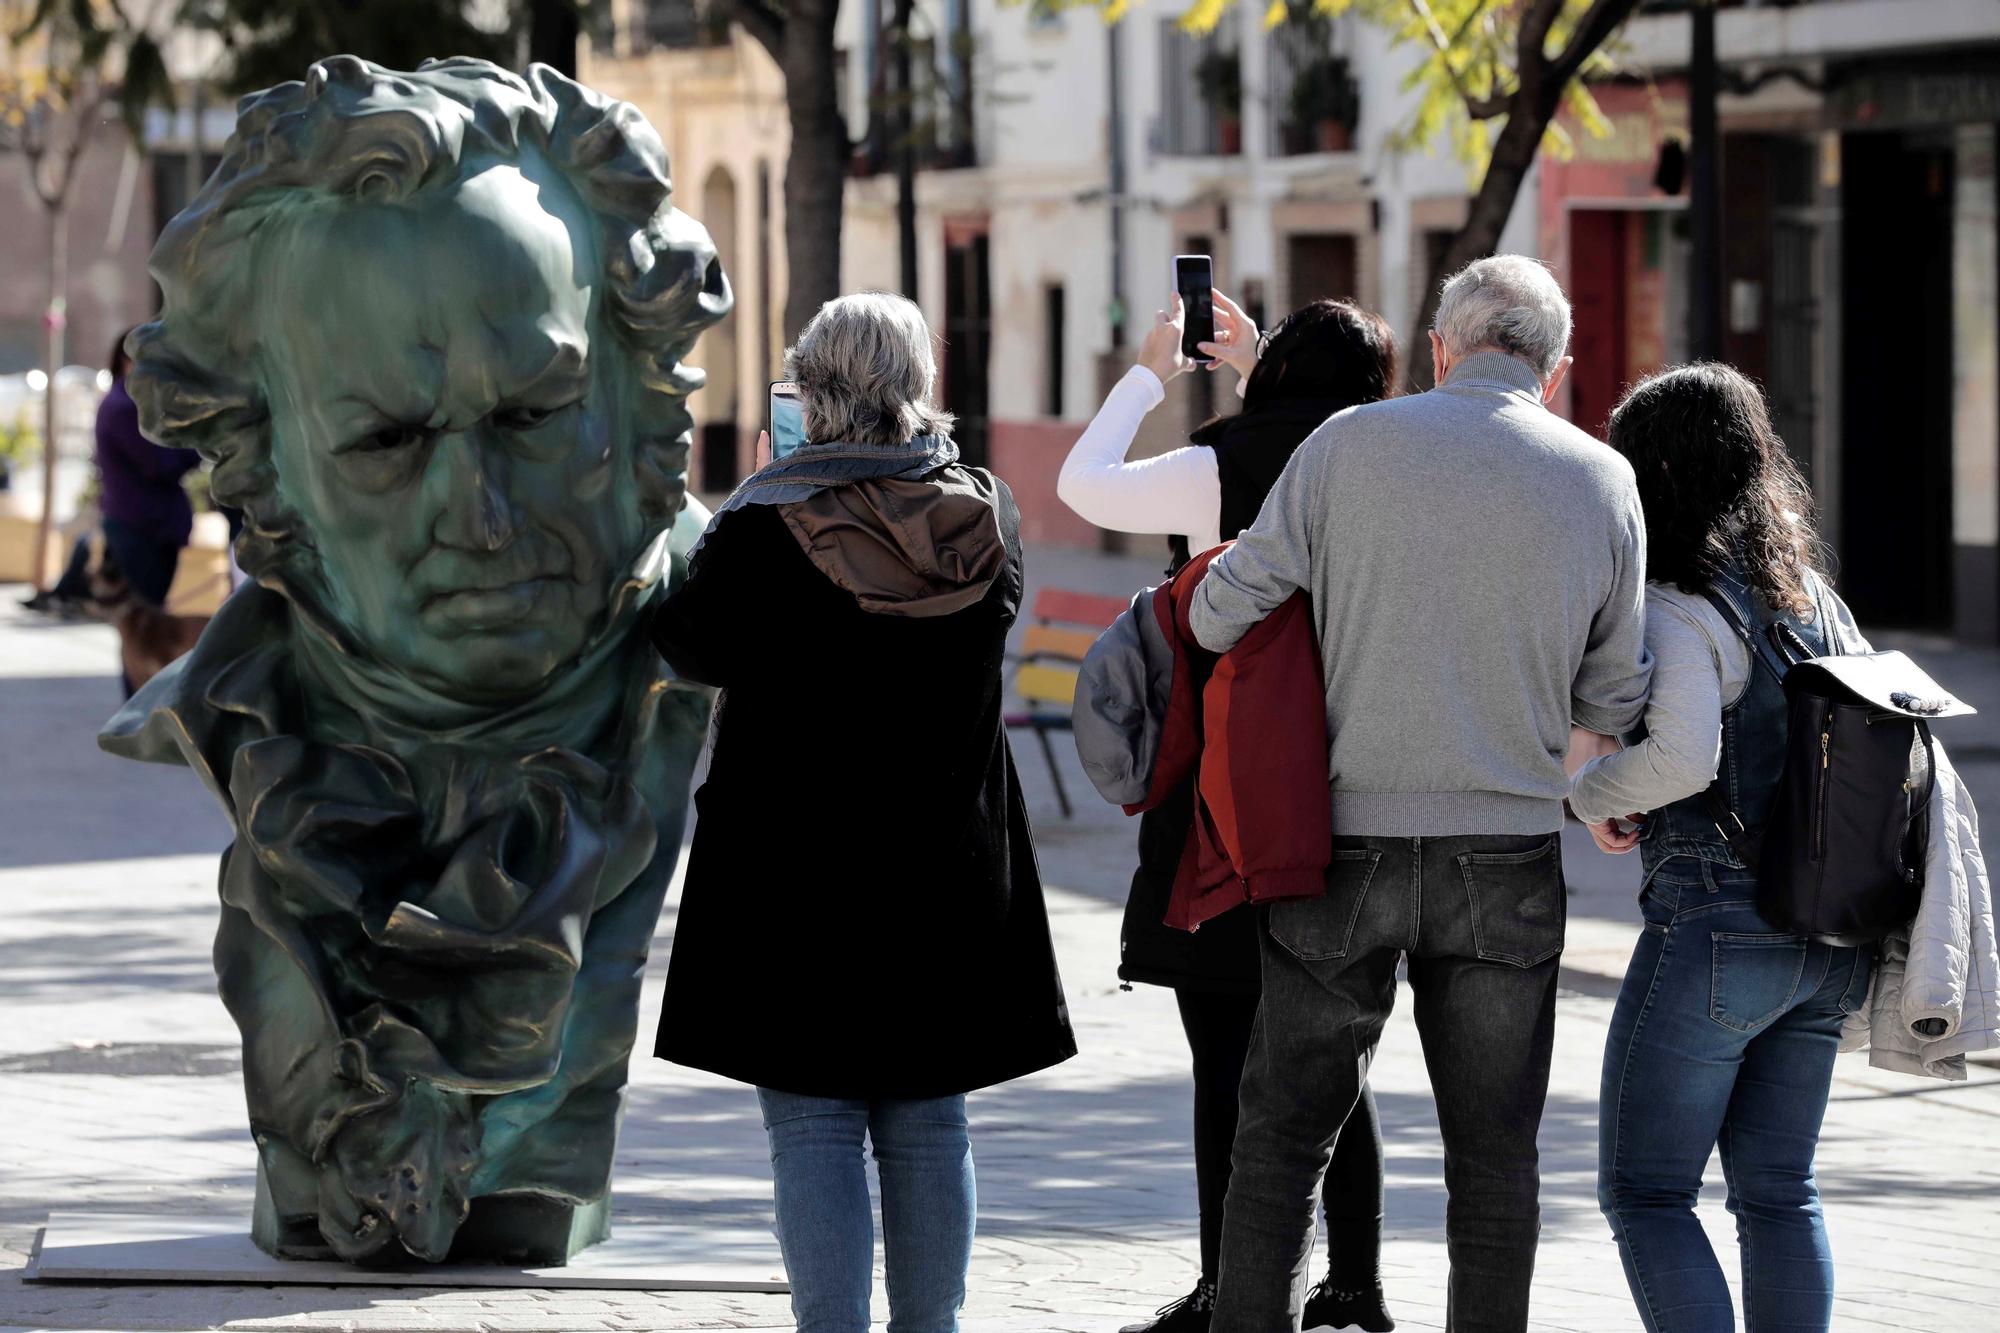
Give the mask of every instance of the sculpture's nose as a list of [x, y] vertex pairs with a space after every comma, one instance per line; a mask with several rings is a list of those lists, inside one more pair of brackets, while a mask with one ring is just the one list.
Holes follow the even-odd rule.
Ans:
[[490, 553], [505, 549], [519, 532], [519, 519], [507, 494], [508, 462], [505, 452], [476, 428], [440, 436], [435, 445], [434, 465], [443, 469], [443, 497], [433, 536], [442, 545], [463, 550]]

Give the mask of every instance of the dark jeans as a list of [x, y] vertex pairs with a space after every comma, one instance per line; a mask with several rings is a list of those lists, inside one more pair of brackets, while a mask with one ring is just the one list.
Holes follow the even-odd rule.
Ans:
[[[1225, 1205], [1231, 1172], [1231, 1153], [1238, 1125], [1239, 1092], [1259, 1002], [1257, 996], [1177, 987], [1176, 996], [1192, 1056], [1194, 1084], [1194, 1137], [1202, 1277], [1213, 1282], [1217, 1274]], [[1337, 1287], [1350, 1290], [1370, 1288], [1378, 1282], [1383, 1202], [1383, 1147], [1375, 1100], [1364, 1082], [1358, 1103], [1335, 1141], [1321, 1194], [1327, 1222], [1326, 1250]]]
[[1406, 954], [1418, 1028], [1438, 1108], [1447, 1188], [1448, 1328], [1525, 1331], [1539, 1222], [1537, 1134], [1549, 1079], [1557, 972], [1565, 918], [1560, 838], [1550, 835], [1336, 839], [1324, 897], [1271, 906], [1263, 948], [1263, 997], [1241, 1093], [1241, 1115], [1226, 1209], [1215, 1333], [1297, 1333], [1319, 1181], [1340, 1127], [1353, 1107], [1393, 1003], [1398, 963]]
[[1812, 1167], [1844, 1016], [1866, 1003], [1872, 951], [1828, 946], [1777, 929], [1756, 912], [1754, 874], [1679, 856], [1660, 864], [1641, 901], [1645, 924], [1617, 1002], [1605, 1051], [1600, 1107], [1599, 1201], [1613, 1229], [1642, 1320], [1650, 1333], [1729, 1333], [1736, 1321], [1723, 1270], [1694, 1211], [1705, 1165], [1718, 1148], [1741, 1247], [1745, 1326], [1754, 1333], [1824, 1333], [1832, 1321], [1833, 1267]]

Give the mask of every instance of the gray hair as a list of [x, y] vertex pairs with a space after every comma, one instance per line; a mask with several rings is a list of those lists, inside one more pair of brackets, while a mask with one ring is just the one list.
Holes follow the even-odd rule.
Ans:
[[1521, 255], [1497, 255], [1472, 262], [1444, 282], [1433, 326], [1455, 359], [1484, 348], [1501, 350], [1531, 364], [1543, 379], [1553, 374], [1567, 347], [1571, 330], [1570, 304], [1550, 271], [1540, 262]]
[[931, 331], [917, 305], [898, 294], [866, 292], [830, 300], [811, 318], [785, 357], [785, 375], [799, 384], [809, 439], [817, 443], [845, 442], [899, 446], [921, 435], [948, 435], [954, 418], [929, 404], [937, 375]]

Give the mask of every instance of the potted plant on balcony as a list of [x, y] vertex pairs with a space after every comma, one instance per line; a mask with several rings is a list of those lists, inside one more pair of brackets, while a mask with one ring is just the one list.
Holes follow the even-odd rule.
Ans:
[[1353, 133], [1359, 115], [1359, 89], [1346, 57], [1329, 55], [1311, 62], [1298, 71], [1290, 95], [1290, 120], [1300, 135], [1322, 152], [1341, 152], [1351, 150]]
[[1242, 81], [1239, 54], [1234, 50], [1215, 48], [1206, 53], [1195, 68], [1194, 75], [1199, 95], [1215, 119], [1219, 152], [1223, 155], [1235, 155], [1241, 152], [1241, 123]]

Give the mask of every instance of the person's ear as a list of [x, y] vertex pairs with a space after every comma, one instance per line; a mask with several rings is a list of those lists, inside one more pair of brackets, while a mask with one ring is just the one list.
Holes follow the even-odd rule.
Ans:
[[1560, 359], [1557, 365], [1543, 386], [1541, 398], [1545, 406], [1550, 403], [1565, 379], [1573, 363], [1573, 357], [1566, 355]]
[[1433, 362], [1433, 383], [1442, 383], [1447, 376], [1451, 366], [1451, 357], [1441, 337], [1433, 328], [1429, 333]]

